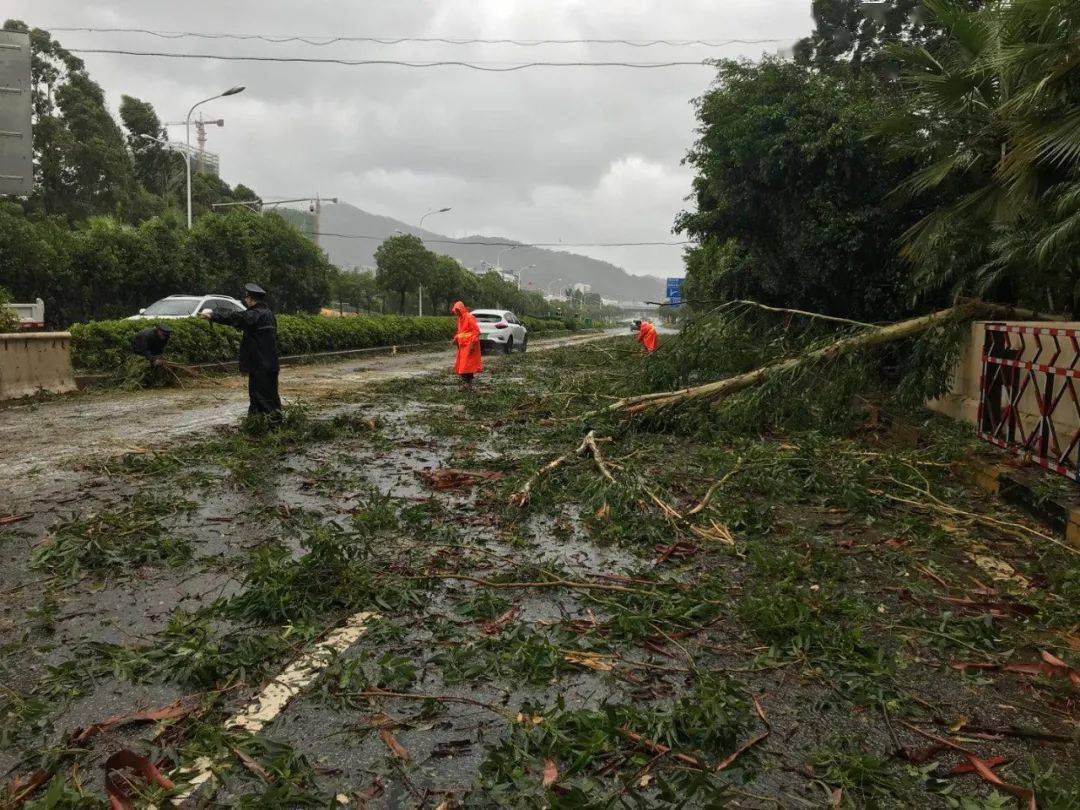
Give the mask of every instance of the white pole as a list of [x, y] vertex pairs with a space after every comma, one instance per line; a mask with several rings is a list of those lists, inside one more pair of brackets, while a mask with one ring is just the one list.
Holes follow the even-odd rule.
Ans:
[[423, 315], [423, 288], [422, 283], [419, 286], [419, 311], [418, 313], [421, 318]]
[[186, 199], [187, 221], [187, 228], [191, 230], [192, 224], [192, 187], [191, 164], [190, 135], [190, 117], [195, 107], [193, 105], [187, 116], [185, 127], [186, 129], [186, 144], [187, 148], [185, 151], [186, 181]]
[[231, 88], [224, 92], [195, 103], [189, 110], [185, 123], [186, 145], [187, 149], [185, 154], [187, 189], [187, 226], [189, 230], [192, 226], [192, 188], [191, 165], [190, 130], [191, 116], [196, 108], [202, 104], [212, 100], [242, 92], [245, 88], [240, 86]]

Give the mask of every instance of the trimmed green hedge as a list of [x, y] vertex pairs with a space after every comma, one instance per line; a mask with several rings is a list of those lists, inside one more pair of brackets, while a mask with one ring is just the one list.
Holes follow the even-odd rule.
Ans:
[[562, 320], [550, 319], [541, 319], [528, 316], [523, 316], [521, 320], [523, 324], [530, 333], [539, 333], [555, 331], [575, 330], [577, 325], [569, 325]]
[[[455, 320], [450, 317], [427, 317], [384, 315], [357, 317], [334, 317], [303, 315], [278, 315], [278, 348], [282, 356], [396, 345], [449, 341], [454, 334]], [[154, 322], [147, 320], [112, 320], [76, 324], [71, 327], [73, 365], [80, 370], [94, 372], [112, 372], [123, 367], [132, 355], [130, 345], [133, 334]], [[240, 336], [238, 330], [194, 318], [168, 321], [172, 334], [167, 353], [171, 361], [187, 365], [235, 360]], [[524, 318], [526, 326], [531, 332], [559, 331], [569, 328], [564, 322]]]

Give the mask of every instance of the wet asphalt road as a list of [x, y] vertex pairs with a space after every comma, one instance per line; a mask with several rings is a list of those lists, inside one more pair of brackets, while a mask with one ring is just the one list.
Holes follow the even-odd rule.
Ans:
[[[0, 512], [7, 497], [24, 494], [64, 479], [76, 466], [93, 458], [160, 446], [178, 437], [237, 420], [247, 411], [246, 377], [234, 376], [214, 376], [182, 388], [128, 392], [108, 391], [82, 393], [43, 402], [15, 403], [0, 409], [0, 456], [5, 474], [0, 487]], [[283, 368], [280, 388], [285, 401], [314, 401], [349, 392], [371, 383], [441, 371], [449, 372], [453, 358], [449, 350], [378, 356]], [[620, 336], [630, 336], [625, 326], [604, 332], [530, 341], [530, 351], [541, 351]]]

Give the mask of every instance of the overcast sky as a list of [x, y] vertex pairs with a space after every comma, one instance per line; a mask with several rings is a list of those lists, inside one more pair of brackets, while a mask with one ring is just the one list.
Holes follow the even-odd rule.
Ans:
[[[224, 117], [226, 127], [210, 131], [208, 148], [221, 154], [223, 176], [229, 183], [244, 182], [265, 197], [336, 196], [366, 210], [414, 223], [428, 209], [452, 205], [453, 212], [428, 218], [425, 227], [454, 236], [499, 235], [524, 241], [605, 242], [672, 240], [671, 225], [689, 190], [690, 174], [679, 164], [694, 136], [691, 100], [710, 85], [714, 71], [701, 65], [648, 71], [610, 68], [542, 68], [498, 75], [452, 68], [418, 70], [402, 67], [235, 63], [87, 54], [82, 56], [115, 112], [123, 92], [151, 102], [163, 120], [182, 120], [190, 104], [236, 84], [247, 85], [246, 93], [203, 106], [207, 118]], [[782, 43], [704, 47], [546, 46], [339, 43], [323, 47], [200, 39], [166, 39], [134, 34], [56, 33], [63, 46], [182, 52], [427, 61], [445, 59], [501, 64], [528, 61], [685, 61], [717, 56], [754, 58], [792, 43], [811, 29], [810, 0], [307, 0], [153, 0], [6, 0], [3, 13], [36, 26], [139, 27], [154, 30], [323, 36], [354, 35], [477, 38], [780, 39]], [[682, 275], [680, 248], [575, 248], [640, 274]], [[169, 132], [182, 140], [183, 126]]]

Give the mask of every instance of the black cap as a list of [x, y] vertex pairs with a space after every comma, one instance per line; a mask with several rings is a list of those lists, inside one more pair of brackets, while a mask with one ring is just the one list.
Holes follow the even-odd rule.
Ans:
[[163, 332], [167, 334], [171, 334], [172, 332], [171, 328], [166, 325], [160, 323], [155, 325], [155, 329], [159, 331]]
[[257, 284], [253, 283], [247, 283], [244, 288], [245, 292], [255, 298], [261, 298], [267, 295], [266, 291]]

